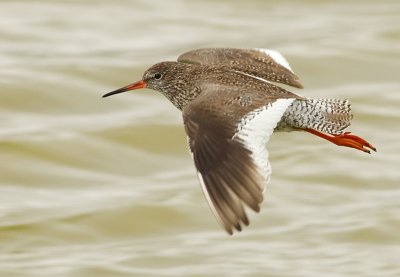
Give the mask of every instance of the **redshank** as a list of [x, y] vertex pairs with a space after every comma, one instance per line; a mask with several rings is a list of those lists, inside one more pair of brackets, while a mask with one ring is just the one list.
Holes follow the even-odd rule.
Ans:
[[244, 206], [246, 206], [259, 213], [265, 186], [269, 181], [271, 171], [266, 144], [274, 131], [305, 131], [325, 139], [337, 145], [354, 148], [367, 153], [376, 148], [363, 139], [344, 131], [349, 125], [352, 117], [349, 101], [342, 99], [310, 99], [290, 92], [272, 83], [280, 83], [298, 88], [304, 88], [283, 56], [276, 51], [261, 49], [205, 48], [187, 52], [178, 57], [177, 62], [160, 62], [146, 70], [141, 80], [106, 94], [103, 97], [141, 88], [148, 88], [161, 92], [182, 112], [184, 125], [188, 140], [189, 148], [193, 158], [201, 186], [211, 209], [221, 226], [231, 235], [235, 229], [241, 231], [243, 225], [249, 225], [249, 221]]

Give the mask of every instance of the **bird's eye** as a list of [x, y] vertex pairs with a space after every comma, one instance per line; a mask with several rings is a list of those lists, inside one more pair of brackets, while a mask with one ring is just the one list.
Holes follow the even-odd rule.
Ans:
[[155, 73], [154, 76], [155, 79], [157, 80], [161, 79], [162, 75], [161, 73]]

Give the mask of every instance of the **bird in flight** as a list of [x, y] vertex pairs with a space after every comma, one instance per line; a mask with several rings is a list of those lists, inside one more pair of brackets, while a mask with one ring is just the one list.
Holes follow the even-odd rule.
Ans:
[[189, 51], [179, 56], [177, 60], [157, 63], [145, 71], [141, 80], [106, 94], [103, 97], [141, 88], [148, 88], [161, 92], [177, 108], [182, 111], [184, 127], [187, 135], [189, 147], [197, 171], [197, 175], [208, 203], [217, 220], [227, 233], [232, 234], [234, 230], [241, 231], [243, 226], [249, 225], [249, 220], [245, 210], [245, 205], [256, 212], [260, 211], [265, 185], [269, 182], [271, 171], [266, 145], [273, 131], [305, 131], [329, 141], [339, 146], [350, 147], [368, 153], [377, 149], [365, 140], [344, 130], [349, 126], [352, 118], [351, 108], [347, 99], [312, 99], [295, 94], [277, 85], [279, 83], [298, 88], [304, 88], [284, 57], [276, 51], [263, 49], [205, 48]]

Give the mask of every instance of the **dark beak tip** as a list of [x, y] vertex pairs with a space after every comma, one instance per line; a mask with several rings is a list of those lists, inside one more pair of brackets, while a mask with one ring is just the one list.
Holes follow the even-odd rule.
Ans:
[[117, 94], [122, 93], [129, 90], [128, 87], [124, 87], [119, 89], [118, 89], [110, 92], [103, 95], [102, 98], [103, 98], [113, 95]]
[[140, 89], [140, 88], [144, 88], [146, 87], [146, 83], [145, 85], [144, 81], [138, 81], [138, 82], [131, 84], [127, 86], [121, 88], [105, 94], [101, 97], [103, 98], [116, 94], [117, 94], [131, 90]]
[[102, 98], [104, 98], [112, 95], [112, 93], [107, 93], [103, 95]]

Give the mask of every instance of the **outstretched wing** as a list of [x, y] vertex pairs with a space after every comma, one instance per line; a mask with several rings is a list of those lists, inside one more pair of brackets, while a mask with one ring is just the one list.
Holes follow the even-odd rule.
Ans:
[[225, 99], [240, 98], [242, 93], [235, 91], [227, 91], [226, 87], [210, 86], [213, 88], [203, 92], [200, 96], [187, 105], [183, 111], [185, 130], [188, 136], [189, 146], [203, 191], [212, 210], [218, 221], [229, 234], [233, 234], [233, 228], [240, 231], [243, 224], [248, 226], [249, 222], [244, 208], [244, 204], [258, 213], [263, 199], [263, 191], [271, 173], [266, 146], [266, 143], [288, 106], [292, 103], [293, 99], [274, 99], [263, 97], [259, 94], [252, 100], [252, 107], [243, 108], [238, 101], [229, 101]]
[[265, 80], [284, 84], [299, 88], [304, 88], [298, 77], [294, 73], [285, 58], [279, 53], [275, 51], [266, 49], [247, 49], [225, 48], [203, 48], [186, 52], [178, 57], [178, 62], [202, 64], [203, 65], [218, 65], [225, 66], [252, 76], [260, 78]]

